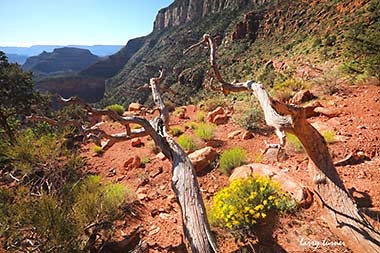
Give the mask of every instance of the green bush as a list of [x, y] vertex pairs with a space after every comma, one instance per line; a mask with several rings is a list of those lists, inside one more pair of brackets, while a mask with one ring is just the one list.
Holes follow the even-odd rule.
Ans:
[[50, 162], [55, 162], [56, 158], [60, 156], [61, 151], [61, 138], [54, 134], [47, 134], [39, 136], [36, 136], [31, 128], [27, 128], [17, 136], [15, 145], [10, 146], [6, 149], [5, 153], [8, 158], [12, 160], [13, 167], [25, 173], [30, 173], [34, 169]]
[[273, 90], [277, 98], [282, 101], [288, 101], [296, 92], [301, 90], [304, 89], [310, 88], [310, 84], [304, 81], [301, 81], [293, 78], [289, 78], [282, 82], [278, 82], [274, 85]]
[[194, 151], [197, 147], [197, 146], [192, 136], [185, 134], [184, 134], [180, 136], [179, 137], [177, 141], [178, 143], [184, 150], [189, 151]]
[[189, 128], [193, 130], [195, 130], [197, 128], [198, 124], [195, 122], [186, 122], [185, 124], [185, 128]]
[[97, 145], [94, 145], [93, 148], [93, 152], [97, 154], [98, 155], [100, 155], [104, 153], [104, 151], [102, 147]]
[[183, 132], [183, 130], [179, 127], [170, 127], [169, 133], [173, 136], [180, 136]]
[[144, 157], [146, 158], [141, 159], [141, 165], [145, 166], [147, 164], [151, 162], [151, 159], [148, 157]]
[[299, 139], [295, 135], [288, 133], [286, 133], [287, 146], [293, 147], [296, 152], [301, 152], [303, 150], [303, 146]]
[[29, 239], [34, 243], [40, 245], [39, 250], [42, 252], [47, 252], [55, 247], [60, 253], [62, 248], [66, 252], [83, 252], [85, 246], [89, 238], [90, 234], [86, 233], [84, 228], [93, 223], [92, 232], [95, 228], [101, 233], [105, 230], [109, 230], [111, 223], [117, 219], [121, 219], [123, 216], [122, 206], [134, 199], [134, 193], [128, 188], [120, 184], [108, 183], [102, 183], [99, 176], [90, 176], [81, 181], [68, 184], [61, 188], [57, 194], [43, 194], [39, 197], [30, 195], [27, 187], [20, 186], [11, 190], [0, 188], [0, 230], [3, 240], [2, 239], [3, 248], [7, 248], [12, 246], [15, 252], [21, 252], [26, 251], [27, 246], [17, 243], [32, 234], [34, 235]]
[[205, 112], [203, 111], [199, 111], [197, 114], [197, 121], [202, 122], [206, 121], [205, 120]]
[[255, 176], [244, 179], [233, 180], [230, 186], [223, 189], [215, 195], [213, 203], [208, 216], [211, 224], [215, 226], [225, 227], [233, 230], [240, 229], [250, 229], [264, 222], [268, 219], [274, 219], [271, 215], [279, 213], [292, 212], [296, 210], [297, 205], [296, 201], [287, 196], [281, 189], [279, 183], [271, 181], [268, 177]]
[[118, 104], [112, 104], [114, 105], [110, 105], [105, 108], [107, 109], [115, 112], [119, 115], [122, 116], [125, 111], [125, 109], [122, 105]]
[[173, 113], [173, 115], [178, 117], [179, 115], [186, 112], [186, 108], [184, 107], [176, 107]]
[[215, 96], [210, 98], [209, 98], [203, 101], [199, 104], [199, 107], [206, 111], [212, 111], [216, 109], [217, 107], [221, 106], [223, 107], [227, 105], [227, 103], [224, 98], [223, 96]]
[[202, 123], [199, 123], [195, 130], [195, 134], [200, 138], [206, 141], [212, 140], [215, 136], [215, 130], [216, 126], [213, 124], [201, 122]]
[[264, 115], [262, 110], [257, 103], [254, 103], [250, 105], [252, 106], [238, 106], [234, 109], [236, 113], [232, 116], [232, 121], [241, 127], [242, 127], [247, 130], [252, 131], [256, 130], [264, 126], [265, 122]]
[[245, 163], [246, 155], [246, 154], [245, 150], [239, 147], [234, 147], [223, 152], [220, 158], [220, 167], [222, 172], [227, 175], [230, 174], [231, 170]]
[[336, 135], [334, 131], [328, 130], [323, 132], [322, 131], [322, 136], [323, 136], [327, 144], [328, 143], [334, 143], [336, 141], [335, 137]]

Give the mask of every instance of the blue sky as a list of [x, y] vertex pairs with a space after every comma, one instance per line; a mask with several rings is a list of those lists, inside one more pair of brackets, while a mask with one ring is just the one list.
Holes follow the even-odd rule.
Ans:
[[96, 44], [115, 45], [123, 45], [130, 39], [150, 33], [153, 28], [153, 23], [158, 10], [171, 4], [174, 0], [0, 0], [0, 46], [20, 46], [43, 45], [67, 45], [71, 44], [82, 45], [92, 45]]

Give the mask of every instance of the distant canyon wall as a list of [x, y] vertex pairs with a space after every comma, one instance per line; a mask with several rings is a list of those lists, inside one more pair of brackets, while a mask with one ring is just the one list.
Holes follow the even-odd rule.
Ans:
[[223, 10], [228, 9], [232, 10], [241, 8], [250, 4], [259, 6], [274, 1], [266, 0], [177, 0], [168, 7], [160, 10], [157, 15], [154, 24], [154, 31], [159, 31], [165, 28], [170, 27], [182, 25], [190, 21], [204, 17], [209, 14], [221, 12]]

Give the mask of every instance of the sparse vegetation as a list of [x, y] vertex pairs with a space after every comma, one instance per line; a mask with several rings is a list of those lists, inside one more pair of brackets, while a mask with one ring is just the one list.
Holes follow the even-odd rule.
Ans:
[[94, 145], [93, 148], [93, 152], [97, 154], [98, 155], [100, 155], [104, 153], [104, 151], [102, 147], [97, 145]]
[[295, 135], [288, 133], [286, 133], [286, 139], [287, 143], [286, 145], [291, 147], [292, 148], [297, 152], [301, 152], [303, 149], [302, 143], [300, 141]]
[[178, 127], [170, 127], [169, 133], [173, 136], [180, 136], [183, 132], [182, 128]]
[[322, 131], [322, 136], [323, 136], [327, 144], [328, 143], [333, 143], [337, 140], [335, 139], [336, 133], [334, 131], [328, 130], [323, 132]]
[[213, 124], [201, 122], [196, 128], [195, 130], [195, 134], [200, 138], [206, 141], [212, 140], [214, 138], [215, 134], [215, 130], [216, 126]]
[[189, 151], [194, 151], [197, 147], [196, 143], [193, 137], [187, 134], [182, 134], [178, 139], [177, 141], [178, 143], [184, 150]]
[[125, 109], [122, 105], [118, 104], [112, 104], [114, 105], [110, 105], [105, 108], [107, 109], [115, 112], [119, 115], [122, 116], [125, 111]]
[[197, 121], [202, 122], [206, 121], [205, 120], [205, 112], [203, 111], [199, 111], [197, 114]]
[[195, 130], [197, 128], [198, 124], [195, 122], [191, 122], [193, 121], [189, 122], [186, 122], [185, 124], [185, 128], [189, 128], [193, 130]]
[[282, 101], [286, 102], [291, 98], [292, 98], [295, 93], [303, 89], [307, 89], [311, 87], [311, 84], [304, 81], [298, 80], [294, 78], [289, 78], [282, 82], [278, 82], [274, 84], [273, 90], [276, 97], [278, 99]]
[[184, 107], [176, 107], [173, 113], [173, 115], [178, 117], [179, 116], [182, 114], [184, 114], [186, 112], [186, 108]]
[[141, 164], [143, 167], [147, 164], [151, 162], [151, 159], [148, 157], [144, 157], [146, 158], [141, 159]]
[[246, 155], [246, 154], [245, 150], [239, 147], [235, 147], [224, 151], [221, 155], [220, 160], [220, 167], [222, 172], [226, 175], [230, 174], [231, 170], [245, 163]]
[[235, 113], [232, 117], [232, 121], [247, 130], [252, 131], [256, 130], [265, 125], [264, 115], [262, 110], [258, 104], [253, 102], [251, 106], [241, 105], [236, 107], [235, 109]]
[[[115, 220], [122, 217], [123, 213], [120, 208], [126, 203], [132, 201], [134, 197], [134, 193], [129, 189], [123, 185], [110, 183], [102, 183], [99, 176], [89, 176], [78, 184], [69, 184], [60, 189], [58, 194], [44, 194], [39, 197], [30, 196], [27, 188], [22, 186], [12, 190], [4, 188], [0, 188], [0, 224], [1, 222], [0, 232], [6, 239], [2, 241], [4, 248], [11, 248], [17, 251], [26, 247], [19, 242], [28, 238], [33, 243], [39, 243], [39, 250], [46, 252], [53, 248], [62, 249], [72, 252], [83, 252], [85, 246], [90, 236], [85, 229], [89, 225], [94, 224], [92, 228], [98, 231], [108, 230], [110, 225]], [[33, 238], [29, 237], [29, 233], [33, 233]]]

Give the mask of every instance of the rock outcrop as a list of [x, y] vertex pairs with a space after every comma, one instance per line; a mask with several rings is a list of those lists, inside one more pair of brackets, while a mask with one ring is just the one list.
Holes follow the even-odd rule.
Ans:
[[249, 4], [261, 5], [269, 1], [267, 0], [202, 0], [177, 0], [172, 4], [168, 7], [160, 10], [157, 15], [154, 24], [154, 31], [159, 31], [165, 28], [170, 27], [182, 25], [186, 23], [206, 16], [214, 13], [218, 13], [226, 9], [232, 10], [236, 10], [248, 5]]
[[256, 39], [259, 28], [260, 21], [263, 17], [263, 13], [256, 11], [252, 11], [244, 15], [244, 20], [236, 24], [233, 31], [231, 35], [231, 39], [233, 40], [237, 40], [246, 38], [254, 41]]

